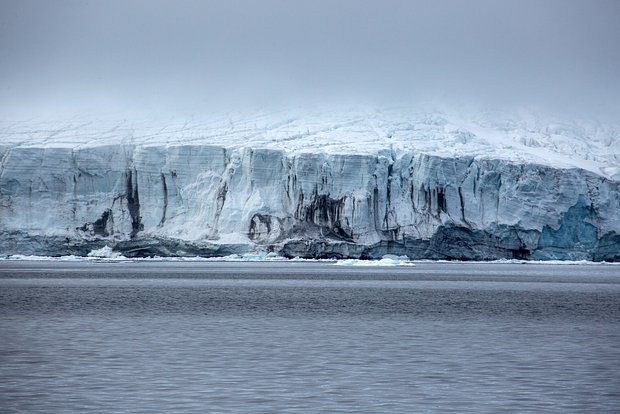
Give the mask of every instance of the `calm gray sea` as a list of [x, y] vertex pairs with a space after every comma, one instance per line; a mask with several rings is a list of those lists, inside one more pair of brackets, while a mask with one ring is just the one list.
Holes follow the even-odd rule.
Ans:
[[352, 413], [475, 412], [620, 412], [620, 265], [594, 265], [420, 263], [413, 267], [346, 267], [325, 263], [288, 263], [156, 262], [122, 263], [0, 261], [0, 413], [201, 413], [348, 412]]

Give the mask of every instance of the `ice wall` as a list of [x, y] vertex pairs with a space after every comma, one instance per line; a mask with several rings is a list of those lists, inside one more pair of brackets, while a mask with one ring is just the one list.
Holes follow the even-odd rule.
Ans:
[[265, 249], [289, 256], [375, 258], [387, 253], [405, 254], [413, 258], [497, 259], [502, 258], [620, 260], [620, 183], [581, 169], [563, 169], [533, 164], [469, 156], [447, 157], [387, 149], [372, 155], [305, 153], [290, 154], [280, 150], [180, 144], [176, 145], [109, 145], [80, 147], [0, 146], [0, 254], [84, 254], [106, 244], [129, 255], [217, 255]]

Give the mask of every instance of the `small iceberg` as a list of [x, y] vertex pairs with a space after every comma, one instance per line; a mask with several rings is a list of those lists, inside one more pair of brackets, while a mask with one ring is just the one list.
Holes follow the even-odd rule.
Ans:
[[409, 257], [403, 256], [385, 255], [379, 260], [370, 260], [352, 259], [338, 260], [334, 265], [347, 266], [411, 266], [415, 266], [415, 264], [409, 261]]
[[94, 258], [119, 259], [126, 259], [121, 253], [115, 251], [110, 247], [106, 245], [102, 248], [93, 250], [87, 254], [87, 257]]

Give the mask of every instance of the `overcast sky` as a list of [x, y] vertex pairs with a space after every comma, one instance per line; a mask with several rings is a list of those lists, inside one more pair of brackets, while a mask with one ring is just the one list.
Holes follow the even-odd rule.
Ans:
[[604, 111], [615, 116], [620, 113], [620, 0], [440, 0], [420, 2], [411, 0], [200, 0], [117, 0], [83, 1], [73, 0], [0, 0], [0, 109], [6, 118], [16, 114], [49, 115], [57, 112], [74, 113], [103, 110], [117, 110], [187, 114], [233, 106], [293, 103], [317, 100], [370, 101], [380, 103], [429, 100], [461, 100], [481, 102], [487, 105], [534, 105], [560, 110]]

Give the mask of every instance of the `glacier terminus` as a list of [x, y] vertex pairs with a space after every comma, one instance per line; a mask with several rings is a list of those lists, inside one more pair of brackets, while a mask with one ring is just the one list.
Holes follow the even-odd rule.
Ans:
[[206, 119], [129, 120], [76, 118], [63, 121], [0, 122], [0, 254], [83, 255], [107, 245], [128, 257], [165, 256], [220, 256], [258, 251], [274, 252], [287, 257], [318, 258], [380, 258], [386, 254], [405, 255], [412, 259], [494, 260], [501, 259], [620, 261], [620, 129], [608, 125], [543, 119], [528, 113], [515, 115], [480, 113], [472, 116], [454, 113], [372, 109], [364, 110], [300, 112], [296, 110], [217, 115]]

